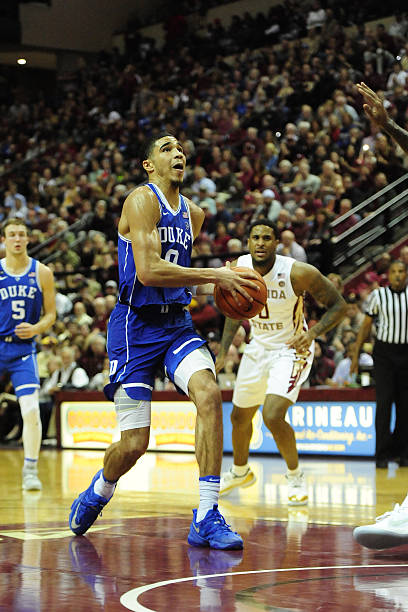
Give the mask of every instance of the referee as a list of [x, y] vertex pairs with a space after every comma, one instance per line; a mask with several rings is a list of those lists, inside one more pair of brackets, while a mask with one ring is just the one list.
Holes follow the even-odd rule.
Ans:
[[[408, 290], [406, 286], [407, 270], [403, 262], [396, 260], [390, 266], [388, 272], [389, 286], [375, 289], [370, 295], [363, 322], [357, 336], [350, 369], [350, 373], [358, 373], [358, 359], [362, 345], [370, 333], [374, 321], [376, 329], [376, 337], [373, 354], [376, 389], [376, 415], [375, 419], [376, 441], [376, 468], [386, 468], [390, 459], [399, 456], [401, 466], [408, 466], [408, 410], [407, 406], [408, 396]], [[391, 410], [394, 401], [396, 408], [396, 420], [394, 432], [390, 432]]]

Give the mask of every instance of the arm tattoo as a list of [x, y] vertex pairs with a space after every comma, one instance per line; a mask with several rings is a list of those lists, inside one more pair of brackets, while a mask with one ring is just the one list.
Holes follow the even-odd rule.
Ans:
[[228, 318], [226, 318], [223, 332], [220, 345], [220, 352], [226, 355], [233, 339], [237, 331], [241, 324], [241, 320], [235, 320]]
[[393, 121], [393, 120], [389, 119], [383, 129], [389, 135], [395, 140], [406, 153], [408, 153], [408, 132]]
[[316, 337], [328, 331], [337, 325], [345, 316], [346, 304], [343, 298], [329, 280], [322, 276], [320, 276], [312, 282], [308, 290], [311, 295], [317, 302], [322, 303], [327, 307], [327, 310], [320, 320], [312, 328], [316, 336]]

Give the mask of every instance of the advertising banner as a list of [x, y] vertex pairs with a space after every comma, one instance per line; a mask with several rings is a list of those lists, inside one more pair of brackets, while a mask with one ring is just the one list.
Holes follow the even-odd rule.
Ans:
[[[121, 438], [113, 402], [105, 401], [63, 401], [60, 405], [60, 435], [62, 448], [87, 448], [104, 449]], [[194, 404], [188, 401], [153, 401], [151, 408], [151, 429], [149, 450], [194, 451], [194, 439], [196, 412]]]
[[[287, 420], [292, 426], [295, 432], [297, 447], [300, 454], [314, 453], [321, 454], [368, 456], [373, 456], [375, 451], [375, 402], [302, 402], [295, 404], [288, 409]], [[271, 433], [263, 424], [261, 408], [254, 417], [253, 426], [253, 433], [250, 446], [251, 452], [270, 453], [279, 453]], [[224, 402], [224, 451], [232, 451], [230, 412], [232, 411], [232, 402]]]
[[[296, 403], [288, 409], [287, 419], [294, 429], [299, 453], [303, 455], [307, 453], [341, 455], [373, 456], [375, 449], [375, 402], [365, 401], [336, 402], [332, 401], [321, 402], [309, 401]], [[103, 449], [121, 438], [113, 404], [107, 401], [62, 401], [60, 407], [60, 435], [62, 448], [88, 448]], [[149, 450], [180, 451], [194, 452], [194, 439], [196, 411], [192, 401], [152, 401], [152, 420]], [[251, 444], [251, 452], [266, 453], [279, 453], [272, 436], [263, 423], [261, 408], [254, 417]], [[224, 437], [224, 451], [232, 451], [232, 428], [230, 418], [233, 403], [226, 401], [223, 405]]]

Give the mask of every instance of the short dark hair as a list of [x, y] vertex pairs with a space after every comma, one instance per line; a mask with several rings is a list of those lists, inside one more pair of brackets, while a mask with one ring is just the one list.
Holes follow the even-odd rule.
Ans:
[[145, 160], [149, 158], [155, 145], [158, 140], [162, 138], [169, 137], [175, 138], [175, 136], [174, 135], [169, 133], [170, 132], [163, 132], [161, 133], [155, 134], [149, 137], [145, 142], [143, 148], [143, 160]]
[[10, 217], [3, 224], [1, 228], [1, 233], [4, 237], [5, 236], [6, 230], [7, 227], [11, 225], [21, 225], [25, 227], [28, 234], [28, 227], [26, 223], [23, 219]]
[[251, 223], [248, 230], [248, 237], [249, 237], [254, 227], [262, 225], [269, 227], [272, 229], [276, 240], [280, 238], [280, 231], [276, 223], [269, 220], [260, 218], [260, 219]]
[[407, 267], [405, 263], [401, 260], [399, 259], [395, 259], [391, 261], [388, 269], [392, 267], [390, 266], [396, 265], [394, 264], [400, 265], [404, 267], [405, 271], [407, 271]]

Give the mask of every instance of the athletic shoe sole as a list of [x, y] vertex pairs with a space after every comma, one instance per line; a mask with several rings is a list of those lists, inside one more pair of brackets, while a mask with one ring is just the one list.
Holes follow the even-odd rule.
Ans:
[[376, 528], [375, 530], [362, 526], [354, 529], [353, 534], [353, 538], [361, 545], [368, 548], [378, 550], [405, 545], [408, 544], [408, 534], [400, 534]]

